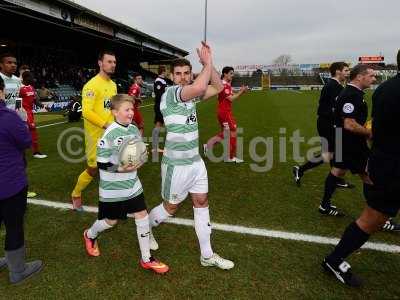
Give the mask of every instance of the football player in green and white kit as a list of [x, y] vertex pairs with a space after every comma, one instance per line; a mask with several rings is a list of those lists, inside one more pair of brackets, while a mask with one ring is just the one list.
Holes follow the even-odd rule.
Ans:
[[[172, 74], [174, 86], [168, 87], [162, 97], [160, 108], [163, 115], [166, 131], [166, 140], [161, 167], [162, 183], [162, 197], [164, 201], [150, 212], [150, 227], [155, 227], [176, 213], [180, 203], [190, 194], [193, 203], [195, 231], [198, 238], [201, 253], [200, 262], [202, 266], [215, 266], [222, 269], [230, 269], [234, 267], [234, 262], [221, 257], [212, 250], [210, 238], [211, 234], [208, 200], [208, 180], [206, 167], [199, 154], [199, 146], [198, 121], [196, 111], [196, 103], [216, 95], [224, 88], [219, 74], [213, 65], [211, 48], [203, 42], [201, 48], [196, 50], [203, 68], [192, 84], [192, 68], [190, 62], [185, 59], [177, 59], [172, 65]], [[151, 246], [154, 251], [159, 246], [151, 233]]]

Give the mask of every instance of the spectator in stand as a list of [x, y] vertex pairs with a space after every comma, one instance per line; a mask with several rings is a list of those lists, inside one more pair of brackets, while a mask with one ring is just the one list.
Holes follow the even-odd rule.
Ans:
[[34, 158], [42, 159], [47, 157], [47, 155], [41, 153], [39, 147], [38, 139], [38, 135], [35, 123], [34, 115], [33, 111], [34, 109], [34, 105], [37, 104], [37, 106], [44, 106], [38, 102], [36, 91], [33, 86], [34, 80], [32, 73], [29, 71], [24, 71], [22, 74], [22, 86], [20, 89], [19, 94], [22, 99], [22, 105], [27, 113], [27, 124], [31, 135], [32, 141], [32, 150]]
[[20, 66], [19, 71], [19, 77], [22, 82], [22, 76], [24, 72], [29, 71], [30, 71], [30, 69], [28, 65], [24, 64]]
[[43, 266], [42, 262], [38, 260], [30, 263], [25, 262], [24, 220], [27, 203], [27, 195], [28, 183], [25, 168], [24, 151], [31, 146], [31, 139], [25, 123], [21, 119], [13, 110], [7, 108], [4, 100], [5, 96], [5, 85], [3, 79], [0, 77], [0, 187], [0, 226], [3, 222], [6, 228], [5, 245], [5, 257], [0, 257], [0, 270], [6, 267], [9, 269], [9, 279], [12, 284], [17, 284], [41, 271]]
[[47, 87], [46, 89], [46, 84], [43, 82], [40, 89], [38, 89], [37, 93], [40, 101], [47, 101], [51, 100], [54, 96], [54, 92], [53, 94]]

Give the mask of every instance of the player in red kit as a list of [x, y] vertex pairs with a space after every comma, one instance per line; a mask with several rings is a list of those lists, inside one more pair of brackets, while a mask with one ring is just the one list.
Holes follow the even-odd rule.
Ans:
[[232, 102], [239, 97], [248, 90], [248, 87], [242, 86], [239, 92], [235, 94], [233, 93], [231, 84], [233, 77], [234, 73], [234, 69], [231, 67], [224, 67], [222, 71], [222, 76], [224, 88], [218, 95], [218, 109], [217, 114], [218, 118], [221, 128], [221, 132], [208, 140], [207, 144], [203, 145], [204, 154], [206, 155], [207, 151], [213, 147], [217, 143], [223, 141], [224, 137], [224, 131], [229, 131], [230, 138], [229, 147], [229, 159], [227, 162], [243, 163], [243, 160], [236, 157], [237, 137], [237, 126], [236, 121], [233, 115], [232, 108]]
[[22, 99], [22, 105], [25, 110], [27, 114], [27, 123], [31, 134], [32, 142], [32, 150], [34, 158], [45, 158], [48, 156], [41, 153], [39, 149], [38, 135], [35, 123], [33, 110], [36, 102], [36, 92], [33, 86], [34, 79], [32, 73], [28, 71], [24, 71], [22, 74], [22, 85], [20, 89], [19, 94]]
[[134, 107], [134, 113], [133, 120], [136, 124], [142, 136], [143, 136], [144, 128], [144, 120], [140, 112], [140, 104], [142, 103], [140, 95], [141, 95], [141, 87], [143, 84], [143, 80], [142, 76], [138, 73], [134, 73], [133, 76], [133, 83], [129, 89], [128, 95], [129, 93], [129, 95], [134, 97], [135, 102]]

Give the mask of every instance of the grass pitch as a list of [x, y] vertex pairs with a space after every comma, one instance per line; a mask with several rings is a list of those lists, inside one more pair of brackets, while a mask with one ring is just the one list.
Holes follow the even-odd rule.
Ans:
[[[365, 287], [354, 290], [341, 285], [333, 278], [322, 272], [320, 262], [332, 247], [323, 245], [258, 237], [215, 231], [212, 236], [214, 251], [235, 261], [236, 266], [231, 272], [201, 267], [199, 263], [199, 252], [194, 229], [168, 224], [159, 227], [154, 231], [161, 247], [154, 255], [169, 264], [172, 271], [165, 276], [157, 276], [138, 268], [139, 252], [133, 220], [122, 222], [115, 228], [103, 234], [99, 240], [102, 256], [95, 260], [86, 256], [81, 236], [84, 229], [95, 220], [96, 214], [82, 214], [30, 205], [27, 215], [26, 234], [29, 258], [42, 258], [46, 265], [41, 275], [16, 288], [9, 285], [4, 269], [0, 274], [0, 297], [12, 299], [74, 298], [93, 299], [145, 298], [194, 299], [312, 299], [399, 299], [397, 278], [400, 270], [400, 255], [367, 250], [360, 251], [348, 259], [354, 269], [365, 281]], [[337, 190], [332, 201], [348, 215], [344, 218], [338, 219], [321, 216], [317, 210], [323, 191], [324, 180], [329, 171], [329, 166], [322, 166], [307, 173], [300, 188], [294, 185], [291, 175], [291, 168], [295, 163], [290, 141], [286, 143], [286, 150], [280, 151], [279, 139], [289, 139], [293, 131], [299, 129], [306, 141], [316, 135], [316, 112], [318, 92], [274, 92], [250, 92], [234, 103], [234, 112], [239, 126], [244, 130], [239, 136], [243, 141], [243, 156], [246, 163], [238, 165], [206, 161], [209, 177], [211, 218], [213, 222], [334, 237], [340, 237], [346, 226], [359, 215], [364, 204], [360, 179], [350, 175], [346, 178], [357, 186], [354, 190]], [[41, 148], [49, 157], [44, 160], [33, 159], [27, 152], [30, 189], [38, 193], [41, 199], [67, 202], [78, 175], [84, 170], [85, 162], [67, 163], [61, 158], [57, 149], [57, 140], [68, 128], [79, 136], [82, 123], [67, 123], [39, 129]], [[160, 164], [153, 162], [145, 165], [139, 172], [148, 206], [152, 208], [160, 202]], [[219, 131], [216, 115], [216, 101], [212, 100], [198, 105], [201, 144]], [[84, 192], [84, 202], [89, 205], [98, 205], [97, 180]], [[381, 232], [370, 240], [399, 245], [399, 235]], [[153, 110], [151, 106], [141, 108], [145, 121], [146, 136], [150, 136], [153, 123]], [[178, 212], [177, 217], [192, 219], [192, 208], [189, 198]], [[45, 115], [38, 115], [38, 125], [64, 121], [63, 115], [52, 115], [52, 121]], [[253, 172], [254, 166], [263, 167], [271, 162], [272, 168], [269, 172]], [[272, 149], [261, 142], [254, 143], [256, 136], [260, 142], [268, 137], [274, 140]], [[74, 151], [83, 145], [78, 138], [70, 141]], [[249, 155], [250, 146], [254, 148], [260, 159], [256, 162]], [[312, 146], [302, 143], [301, 155]], [[0, 231], [0, 244], [4, 243], [4, 227]], [[214, 153], [221, 154], [222, 146], [217, 146]], [[279, 159], [280, 153], [286, 154], [285, 161]]]

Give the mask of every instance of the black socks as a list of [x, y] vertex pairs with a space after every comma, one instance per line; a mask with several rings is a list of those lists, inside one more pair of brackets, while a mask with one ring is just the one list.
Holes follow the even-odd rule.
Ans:
[[326, 258], [328, 262], [332, 264], [337, 267], [351, 254], [360, 248], [366, 243], [370, 236], [370, 235], [366, 233], [358, 226], [356, 222], [352, 222], [346, 229], [340, 241], [331, 254]]

